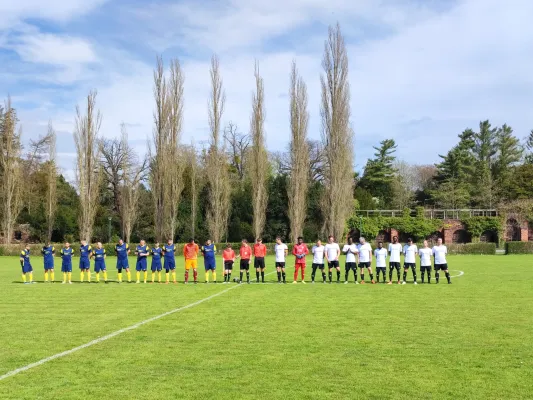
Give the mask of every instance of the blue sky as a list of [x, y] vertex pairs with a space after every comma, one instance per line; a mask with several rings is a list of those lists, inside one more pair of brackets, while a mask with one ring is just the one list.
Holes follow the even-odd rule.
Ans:
[[62, 169], [69, 177], [74, 164], [72, 135], [75, 109], [90, 89], [98, 89], [98, 103], [103, 115], [102, 136], [119, 136], [121, 122], [128, 124], [130, 141], [142, 152], [152, 131], [152, 72], [156, 55], [179, 58], [185, 70], [185, 106], [183, 142], [207, 140], [207, 99], [209, 91], [208, 69], [211, 54], [219, 54], [226, 93], [225, 122], [234, 121], [243, 133], [249, 130], [254, 61], [258, 59], [265, 82], [267, 143], [270, 150], [284, 150], [289, 142], [288, 95], [290, 63], [294, 58], [309, 88], [310, 137], [318, 139], [321, 135], [319, 118], [321, 58], [328, 25], [339, 22], [346, 37], [350, 63], [352, 122], [356, 137], [354, 166], [360, 170], [379, 141], [391, 137], [397, 140], [399, 158], [415, 163], [433, 163], [455, 143], [457, 134], [487, 118], [495, 125], [509, 123], [519, 137], [524, 138], [533, 127], [533, 8], [533, 2], [526, 0], [404, 0], [281, 0], [259, 1], [237, 0], [172, 1], [108, 0], [0, 0], [0, 87], [2, 96], [11, 95], [14, 106], [18, 109], [25, 142], [44, 133], [50, 119], [58, 132], [58, 153]]

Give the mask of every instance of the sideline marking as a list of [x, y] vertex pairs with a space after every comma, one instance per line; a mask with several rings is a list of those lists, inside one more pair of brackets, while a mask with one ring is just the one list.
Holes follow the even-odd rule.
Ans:
[[454, 270], [450, 269], [449, 271], [456, 271], [460, 273], [457, 275], [450, 275], [450, 278], [459, 277], [463, 276], [464, 275], [464, 271], [458, 270]]

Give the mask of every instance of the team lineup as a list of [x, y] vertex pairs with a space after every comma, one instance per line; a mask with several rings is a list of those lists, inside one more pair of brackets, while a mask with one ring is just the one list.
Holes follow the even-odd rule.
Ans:
[[[293, 246], [292, 254], [295, 258], [293, 284], [300, 282], [305, 284], [306, 256], [313, 256], [312, 264], [311, 283], [315, 283], [317, 269], [321, 272], [323, 283], [333, 283], [333, 271], [336, 270], [336, 283], [341, 283], [340, 255], [345, 254], [345, 265], [344, 284], [348, 284], [351, 272], [356, 284], [365, 284], [365, 273], [368, 272], [371, 284], [380, 283], [380, 274], [383, 282], [391, 285], [394, 271], [396, 271], [396, 283], [407, 284], [407, 274], [411, 269], [414, 284], [418, 284], [416, 267], [417, 255], [420, 260], [421, 283], [431, 283], [431, 275], [432, 265], [435, 272], [435, 282], [439, 283], [440, 271], [444, 271], [448, 284], [452, 284], [446, 259], [447, 248], [439, 237], [436, 245], [430, 248], [426, 240], [420, 248], [409, 238], [403, 246], [395, 235], [387, 250], [383, 246], [383, 242], [378, 242], [378, 246], [373, 252], [371, 246], [362, 236], [357, 245], [350, 236], [342, 250], [333, 236], [329, 236], [328, 241], [325, 245], [318, 239], [310, 251], [301, 236]], [[148, 258], [151, 257], [151, 283], [163, 283], [176, 283], [176, 246], [171, 239], [162, 248], [158, 242], [151, 248], [142, 239], [133, 252], [137, 257], [135, 268], [136, 272], [136, 283], [148, 283]], [[257, 283], [265, 283], [265, 275], [267, 248], [259, 237], [253, 247], [243, 238], [238, 256], [228, 243], [222, 253], [224, 284], [231, 282], [234, 263], [239, 259], [239, 278], [233, 281], [237, 283], [250, 283], [250, 266], [252, 259]], [[198, 283], [198, 259], [200, 252], [204, 259], [205, 283], [209, 283], [211, 277], [213, 283], [217, 283], [216, 268], [216, 245], [209, 240], [201, 247], [191, 238], [182, 251], [185, 260], [184, 283], [189, 283], [189, 272], [193, 270], [193, 283]], [[94, 271], [97, 284], [102, 274], [104, 283], [108, 282], [106, 259], [107, 255], [102, 243], [98, 242], [94, 248], [85, 241], [80, 241], [79, 256], [80, 282], [91, 282], [91, 260], [94, 259]], [[114, 248], [116, 255], [117, 283], [123, 283], [123, 270], [129, 283], [133, 282], [129, 265], [130, 246], [121, 239]], [[278, 284], [286, 283], [286, 264], [290, 249], [278, 236], [274, 246], [275, 264]], [[72, 275], [74, 250], [68, 241], [60, 251], [63, 284], [72, 284]], [[54, 268], [55, 247], [49, 243], [41, 249], [44, 266], [44, 282], [55, 282]], [[20, 256], [23, 283], [33, 283], [33, 268], [30, 261], [31, 245], [26, 245]], [[402, 280], [400, 277], [402, 254], [404, 259]], [[373, 258], [375, 258], [376, 280], [372, 269]], [[165, 282], [162, 281], [162, 270], [165, 270]], [[389, 262], [389, 271], [387, 280], [387, 257]], [[358, 282], [357, 274], [358, 268], [360, 273]]]

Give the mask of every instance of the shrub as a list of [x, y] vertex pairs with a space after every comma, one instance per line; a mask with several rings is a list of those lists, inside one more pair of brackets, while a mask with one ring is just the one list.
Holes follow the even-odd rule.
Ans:
[[449, 254], [466, 254], [489, 255], [494, 255], [496, 251], [496, 243], [485, 243], [479, 242], [477, 243], [455, 244], [448, 244], [447, 246]]
[[507, 242], [505, 246], [506, 252], [506, 254], [532, 254], [533, 252], [533, 242], [521, 242], [515, 241], [517, 242]]

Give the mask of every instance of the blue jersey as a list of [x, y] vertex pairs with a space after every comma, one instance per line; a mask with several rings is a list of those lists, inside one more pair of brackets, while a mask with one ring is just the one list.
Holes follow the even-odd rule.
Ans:
[[138, 259], [138, 260], [145, 259], [148, 257], [145, 255], [141, 255], [141, 253], [149, 253], [149, 247], [146, 245], [143, 246], [139, 245], [136, 247], [136, 251]]
[[24, 265], [30, 265], [30, 250], [25, 249], [21, 251], [21, 253], [20, 257], [23, 258]]
[[96, 262], [102, 262], [105, 258], [106, 252], [104, 248], [99, 249], [97, 248], [93, 250], [93, 254]]
[[161, 260], [162, 252], [162, 248], [158, 247], [156, 248], [152, 248], [150, 251], [153, 261], [159, 261]]
[[43, 256], [45, 262], [53, 262], [55, 252], [55, 248], [52, 246], [44, 246], [41, 250], [41, 252]]
[[215, 261], [216, 249], [215, 243], [210, 245], [206, 245], [202, 246], [201, 250], [204, 256], [204, 259], [205, 263], [211, 263]]
[[86, 245], [84, 246], [80, 246], [80, 259], [86, 259], [88, 260], [92, 252], [92, 248], [90, 245]]
[[115, 246], [115, 250], [117, 255], [118, 260], [125, 260], [128, 258], [128, 254], [129, 246], [127, 243], [123, 243], [122, 245], [118, 244]]
[[175, 253], [176, 249], [174, 244], [170, 245], [168, 245], [168, 244], [164, 246], [164, 258], [167, 260], [174, 260], [175, 256]]
[[73, 250], [70, 246], [69, 248], [64, 248], [61, 250], [62, 264], [65, 265], [71, 265], [72, 263]]

